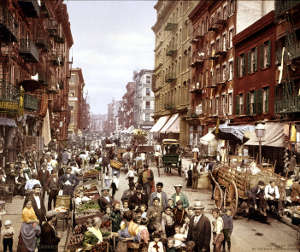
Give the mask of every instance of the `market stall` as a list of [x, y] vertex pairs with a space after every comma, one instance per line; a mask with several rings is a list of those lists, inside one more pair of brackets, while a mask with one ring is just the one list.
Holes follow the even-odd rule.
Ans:
[[[68, 251], [84, 251], [83, 244], [84, 239], [84, 235], [88, 228], [93, 218], [98, 217], [102, 217], [103, 215], [100, 211], [100, 209], [97, 201], [100, 197], [100, 190], [97, 179], [87, 181], [82, 184], [77, 186], [74, 192], [74, 197], [73, 204], [74, 208], [73, 217], [73, 229], [71, 233], [67, 242], [67, 247]], [[99, 244], [88, 251], [108, 251], [108, 244], [104, 243]]]

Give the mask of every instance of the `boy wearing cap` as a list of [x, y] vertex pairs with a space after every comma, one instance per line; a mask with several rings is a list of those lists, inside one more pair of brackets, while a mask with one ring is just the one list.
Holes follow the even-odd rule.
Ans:
[[181, 192], [182, 186], [181, 184], [176, 184], [178, 185], [174, 185], [175, 190], [176, 192], [171, 196], [173, 197], [171, 197], [175, 205], [176, 205], [177, 201], [181, 200], [182, 204], [183, 204], [183, 208], [185, 208], [185, 209], [189, 207], [189, 203], [188, 199], [185, 194], [184, 194]]
[[3, 252], [6, 252], [8, 250], [10, 252], [12, 252], [13, 244], [14, 228], [13, 230], [12, 224], [10, 220], [6, 220], [4, 224], [4, 228], [1, 233], [3, 240]]

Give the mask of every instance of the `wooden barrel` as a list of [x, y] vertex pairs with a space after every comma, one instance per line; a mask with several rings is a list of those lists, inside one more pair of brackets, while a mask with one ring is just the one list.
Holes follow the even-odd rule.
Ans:
[[64, 207], [68, 209], [70, 209], [71, 196], [67, 195], [58, 195], [56, 201], [56, 206], [54, 207]]

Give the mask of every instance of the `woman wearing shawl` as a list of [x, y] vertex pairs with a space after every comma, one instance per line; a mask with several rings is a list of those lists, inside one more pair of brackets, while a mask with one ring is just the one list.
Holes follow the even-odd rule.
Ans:
[[95, 217], [93, 221], [93, 226], [87, 228], [89, 229], [85, 232], [84, 237], [83, 246], [85, 250], [91, 250], [94, 246], [103, 242], [103, 237], [107, 237], [112, 234], [110, 233], [112, 232], [101, 232], [100, 227], [102, 223], [102, 221], [99, 217]]
[[21, 228], [17, 250], [17, 252], [34, 252], [36, 247], [37, 240], [37, 236], [39, 236], [41, 232], [40, 226], [38, 224], [39, 222], [35, 213], [33, 209], [31, 201], [29, 200], [24, 208], [22, 212], [22, 220], [23, 222]]

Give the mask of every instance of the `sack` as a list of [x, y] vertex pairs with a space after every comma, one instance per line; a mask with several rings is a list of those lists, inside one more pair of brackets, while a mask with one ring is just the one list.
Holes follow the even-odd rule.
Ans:
[[121, 252], [127, 252], [128, 251], [127, 246], [127, 242], [125, 241], [119, 241], [116, 248], [116, 251]]

